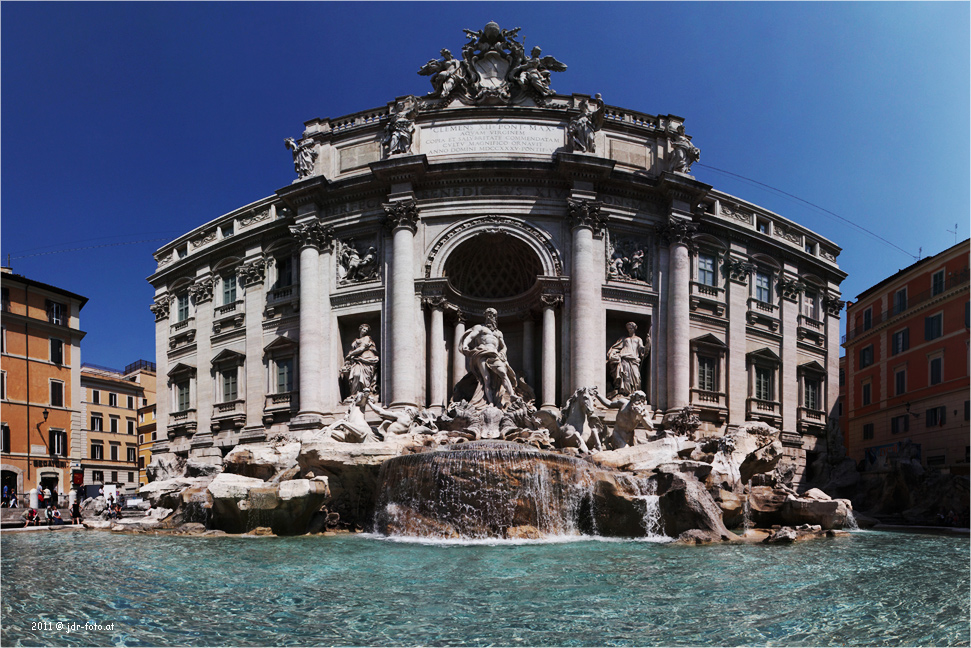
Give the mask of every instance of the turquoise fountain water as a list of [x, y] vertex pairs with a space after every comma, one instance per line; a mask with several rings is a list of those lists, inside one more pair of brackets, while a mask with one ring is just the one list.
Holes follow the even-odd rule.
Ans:
[[627, 540], [581, 539], [568, 542], [521, 541], [404, 541], [372, 536], [266, 538], [133, 536], [90, 531], [77, 532], [2, 534], [2, 587], [0, 645], [17, 645], [474, 645], [592, 646], [597, 645], [767, 645], [786, 646], [853, 645], [969, 645], [969, 539], [965, 537], [864, 532], [788, 546], [718, 545], [700, 547]]

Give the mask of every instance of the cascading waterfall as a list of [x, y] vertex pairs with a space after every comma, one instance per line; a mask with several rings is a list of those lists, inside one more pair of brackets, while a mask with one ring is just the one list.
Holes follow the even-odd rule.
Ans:
[[375, 521], [376, 530], [386, 534], [440, 538], [468, 538], [537, 537], [596, 533], [593, 514], [594, 490], [599, 469], [588, 462], [569, 456], [539, 451], [521, 444], [497, 441], [481, 441], [452, 445], [443, 450], [397, 457], [384, 463], [381, 470]]
[[640, 494], [637, 498], [642, 501], [644, 505], [643, 524], [645, 532], [645, 538], [649, 540], [671, 539], [664, 534], [661, 524], [661, 512], [659, 503], [660, 498], [656, 493], [656, 483], [652, 480], [644, 478], [637, 479]]
[[752, 485], [752, 481], [749, 480], [745, 489], [745, 498], [743, 502], [743, 531], [746, 533], [752, 529], [753, 525], [751, 514], [751, 503], [750, 501]]
[[851, 531], [859, 531], [860, 529], [859, 525], [852, 510], [847, 511], [847, 517], [845, 525], [845, 529]]

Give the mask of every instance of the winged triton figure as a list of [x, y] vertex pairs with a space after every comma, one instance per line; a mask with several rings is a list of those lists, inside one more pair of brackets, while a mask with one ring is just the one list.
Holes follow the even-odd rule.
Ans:
[[538, 47], [534, 47], [531, 52], [531, 57], [513, 69], [510, 76], [524, 88], [531, 89], [545, 97], [556, 93], [549, 87], [551, 71], [558, 72], [565, 71], [568, 67], [551, 56], [540, 57], [542, 50]]

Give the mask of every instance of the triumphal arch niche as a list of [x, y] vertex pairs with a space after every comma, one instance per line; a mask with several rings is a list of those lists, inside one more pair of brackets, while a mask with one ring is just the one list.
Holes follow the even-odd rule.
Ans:
[[182, 454], [214, 452], [279, 431], [322, 428], [343, 417], [361, 392], [387, 413], [414, 407], [436, 414], [481, 388], [485, 372], [497, 381], [500, 406], [520, 398], [552, 412], [582, 388], [609, 399], [643, 392], [659, 428], [687, 409], [710, 434], [752, 419], [778, 426], [793, 456], [803, 456], [825, 437], [837, 396], [840, 247], [794, 222], [698, 181], [691, 172], [700, 155], [680, 116], [650, 114], [608, 105], [599, 92], [560, 94], [568, 65], [537, 47], [527, 52], [519, 31], [490, 23], [417, 66], [416, 93], [352, 115], [309, 120], [299, 136], [284, 138], [297, 176], [289, 186], [200, 226], [156, 251], [155, 304], [158, 370], [168, 379], [169, 394], [159, 398], [160, 448]]

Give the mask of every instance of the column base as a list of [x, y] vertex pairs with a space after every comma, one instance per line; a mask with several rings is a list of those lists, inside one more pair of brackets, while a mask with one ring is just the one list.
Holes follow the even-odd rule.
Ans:
[[418, 404], [416, 402], [402, 401], [396, 401], [391, 403], [388, 407], [390, 409], [401, 409], [408, 406], [417, 408]]
[[301, 412], [289, 422], [289, 428], [293, 430], [320, 429], [325, 427], [325, 418], [321, 413], [315, 412]]

